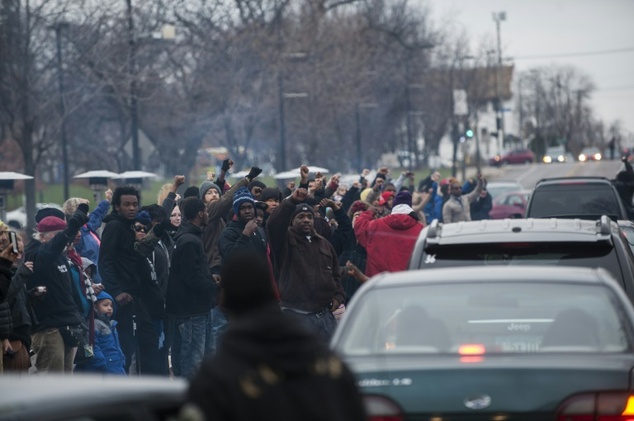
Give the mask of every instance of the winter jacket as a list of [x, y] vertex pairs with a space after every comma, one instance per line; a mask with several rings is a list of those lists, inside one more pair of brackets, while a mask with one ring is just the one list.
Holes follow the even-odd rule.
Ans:
[[135, 241], [135, 232], [133, 228], [134, 221], [126, 219], [115, 212], [111, 212], [104, 220], [106, 225], [103, 231], [99, 259], [99, 268], [105, 289], [115, 298], [120, 294], [125, 292], [133, 296], [139, 296], [141, 289], [141, 281], [137, 268], [138, 258], [134, 247]]
[[[96, 372], [126, 375], [125, 368], [125, 357], [121, 349], [116, 328], [117, 324], [116, 320], [111, 320], [105, 315], [97, 315], [95, 318], [95, 341], [93, 349], [94, 356], [85, 363], [76, 366], [75, 372]], [[108, 294], [104, 290], [97, 295], [97, 300], [110, 299], [113, 303], [115, 310], [117, 305], [115, 300]]]
[[219, 274], [222, 260], [219, 250], [219, 238], [226, 225], [225, 219], [227, 215], [232, 208], [234, 192], [241, 187], [246, 186], [250, 183], [247, 178], [243, 178], [232, 186], [227, 192], [222, 195], [220, 199], [214, 202], [207, 204], [208, 219], [207, 224], [204, 228], [202, 239], [206, 256], [209, 272], [215, 274]]
[[[89, 214], [89, 220], [85, 225], [80, 228], [81, 234], [81, 238], [78, 244], [75, 245], [75, 249], [81, 256], [89, 259], [93, 262], [98, 263], [101, 240], [97, 233], [108, 211], [110, 204], [109, 200], [102, 200], [93, 211]], [[103, 282], [99, 272], [99, 266], [96, 264], [97, 271], [93, 277], [93, 281], [97, 283]]]
[[297, 233], [289, 227], [296, 204], [288, 197], [281, 202], [269, 218], [267, 226], [268, 234], [274, 261], [277, 266], [278, 282], [281, 300], [280, 306], [311, 312], [317, 312], [329, 308], [333, 298], [340, 302], [344, 302], [345, 296], [340, 279], [341, 275], [337, 255], [331, 244], [324, 238], [315, 233], [309, 239], [305, 236]]
[[[337, 256], [341, 255], [346, 247], [351, 243], [351, 239], [355, 239], [352, 224], [352, 223], [345, 210], [342, 207], [338, 209], [332, 209], [337, 223], [337, 227], [329, 238], [329, 240], [336, 252]], [[346, 262], [339, 260], [340, 265], [345, 265]]]
[[367, 250], [367, 264], [365, 274], [370, 277], [385, 271], [392, 272], [405, 270], [419, 234], [423, 227], [421, 223], [409, 215], [403, 214], [392, 214], [374, 220], [374, 210], [367, 210], [359, 215], [354, 226], [354, 231], [358, 241]]
[[459, 201], [456, 196], [450, 194], [450, 196], [443, 206], [442, 212], [443, 216], [443, 223], [452, 223], [464, 221], [472, 221], [471, 215], [470, 206], [479, 196], [483, 188], [483, 184], [481, 180], [478, 180], [478, 184], [474, 190], [467, 194], [461, 195]]
[[9, 338], [12, 331], [12, 319], [10, 305], [6, 298], [12, 281], [11, 270], [10, 270], [12, 262], [6, 259], [0, 258], [0, 340]]
[[172, 255], [172, 261], [167, 288], [166, 310], [167, 314], [182, 317], [206, 314], [215, 306], [217, 298], [216, 286], [208, 267], [202, 240], [203, 230], [188, 221], [183, 221], [180, 226], [175, 236], [175, 248]]
[[67, 229], [58, 233], [46, 243], [39, 243], [39, 247], [33, 251], [34, 272], [27, 280], [27, 290], [33, 289], [38, 286], [45, 286], [47, 290], [42, 299], [33, 307], [38, 322], [33, 331], [40, 331], [48, 328], [74, 325], [78, 325], [82, 322], [80, 313], [81, 301], [72, 280], [68, 261], [64, 254], [67, 245], [76, 235], [82, 223], [73, 222], [75, 217], [69, 220]]
[[475, 221], [480, 220], [490, 219], [489, 213], [492, 208], [492, 199], [491, 195], [487, 192], [485, 197], [478, 196], [475, 201], [471, 205], [470, 211], [471, 213], [471, 219]]
[[30, 349], [31, 341], [32, 326], [36, 324], [36, 318], [30, 303], [25, 285], [27, 280], [32, 274], [31, 270], [22, 264], [18, 268], [13, 275], [7, 296], [7, 302], [10, 304], [13, 329], [9, 337], [10, 340], [19, 340], [24, 343], [27, 349]]
[[263, 257], [267, 256], [267, 243], [266, 239], [258, 229], [250, 236], [246, 236], [242, 234], [246, 224], [238, 220], [232, 220], [227, 225], [221, 234], [219, 241], [219, 250], [224, 263], [234, 251], [252, 251]]
[[[283, 314], [275, 304], [259, 309], [250, 314], [233, 319], [219, 346], [217, 354], [204, 362], [196, 377], [192, 380], [186, 401], [200, 408], [206, 420], [249, 421], [262, 418], [284, 421], [307, 420], [352, 421], [362, 421], [366, 419], [361, 398], [353, 375], [343, 362], [320, 341], [291, 318]], [[316, 370], [316, 367], [327, 367], [326, 371]]]

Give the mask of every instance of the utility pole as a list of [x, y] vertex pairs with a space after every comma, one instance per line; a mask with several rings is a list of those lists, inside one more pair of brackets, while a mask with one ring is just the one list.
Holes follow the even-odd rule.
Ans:
[[128, 56], [128, 76], [130, 77], [129, 94], [130, 119], [132, 151], [132, 170], [141, 170], [141, 163], [139, 146], [138, 127], [138, 107], [136, 89], [136, 46], [134, 22], [132, 4], [132, 0], [126, 0], [127, 6], [128, 30], [128, 41], [129, 45]]
[[501, 153], [504, 139], [504, 112], [501, 95], [501, 87], [502, 79], [501, 81], [502, 62], [501, 45], [500, 22], [505, 21], [506, 19], [506, 14], [503, 10], [502, 12], [493, 12], [493, 19], [496, 23], [497, 37], [497, 44], [498, 62], [496, 76], [496, 87], [497, 105], [496, 120], [498, 144], [498, 152]]
[[66, 117], [64, 79], [63, 66], [62, 47], [61, 38], [63, 29], [68, 27], [68, 23], [57, 23], [54, 27], [56, 38], [58, 77], [58, 86], [60, 98], [61, 125], [60, 130], [62, 149], [63, 181], [64, 199], [66, 200], [70, 197], [69, 190], [69, 169], [68, 152], [66, 130]]

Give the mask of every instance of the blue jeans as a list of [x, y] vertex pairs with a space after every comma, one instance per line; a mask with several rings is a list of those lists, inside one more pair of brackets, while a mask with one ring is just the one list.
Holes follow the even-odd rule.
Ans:
[[333, 314], [328, 310], [324, 310], [319, 312], [306, 314], [294, 311], [291, 309], [283, 309], [283, 313], [299, 322], [305, 329], [311, 332], [315, 335], [322, 341], [327, 344], [328, 344], [337, 326], [337, 322]]
[[174, 324], [175, 328], [173, 337], [172, 348], [172, 362], [175, 376], [184, 377], [191, 380], [197, 372], [205, 356], [209, 355], [209, 349], [211, 345], [211, 310], [207, 314], [188, 317], [174, 317]]
[[221, 306], [216, 306], [212, 311], [212, 337], [209, 349], [209, 354], [212, 355], [216, 353], [220, 339], [228, 327], [228, 323], [226, 315], [224, 311], [219, 307]]

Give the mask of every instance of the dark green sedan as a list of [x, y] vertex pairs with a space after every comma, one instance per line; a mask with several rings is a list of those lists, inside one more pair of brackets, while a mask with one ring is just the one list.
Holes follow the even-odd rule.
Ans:
[[423, 421], [480, 420], [503, 421], [526, 420], [599, 421], [634, 420], [634, 308], [617, 282], [603, 269], [528, 265], [449, 268], [402, 272], [376, 276], [362, 287], [354, 297], [333, 338], [332, 345], [357, 375], [371, 421], [419, 420]]

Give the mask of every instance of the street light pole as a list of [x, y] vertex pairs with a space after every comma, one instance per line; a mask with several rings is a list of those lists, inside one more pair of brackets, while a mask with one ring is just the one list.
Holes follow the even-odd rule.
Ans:
[[498, 140], [498, 152], [501, 153], [504, 137], [504, 113], [501, 95], [501, 87], [502, 79], [501, 81], [502, 62], [501, 45], [500, 22], [506, 20], [506, 14], [503, 10], [502, 12], [493, 13], [493, 19], [496, 23], [497, 37], [497, 47], [498, 59], [496, 77], [496, 92], [498, 107], [497, 106], [496, 120]]
[[128, 58], [128, 75], [130, 78], [129, 90], [130, 100], [129, 99], [132, 154], [132, 170], [141, 170], [138, 130], [138, 107], [136, 91], [136, 49], [135, 34], [132, 4], [132, 0], [126, 0], [127, 5], [128, 29], [128, 41], [129, 45]]
[[68, 152], [66, 130], [66, 114], [64, 92], [64, 84], [63, 63], [61, 38], [63, 29], [68, 27], [68, 23], [57, 23], [54, 27], [56, 38], [58, 77], [58, 86], [60, 98], [61, 125], [60, 129], [62, 148], [63, 181], [64, 199], [66, 200], [70, 197], [69, 190], [69, 169]]

